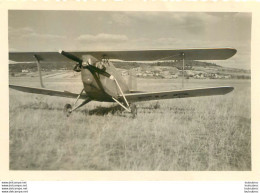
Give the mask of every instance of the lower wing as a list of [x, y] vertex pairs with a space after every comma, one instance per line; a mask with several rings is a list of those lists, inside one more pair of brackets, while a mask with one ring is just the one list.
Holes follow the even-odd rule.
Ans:
[[[146, 101], [153, 100], [169, 99], [176, 98], [198, 97], [201, 96], [222, 95], [226, 94], [230, 92], [234, 89], [233, 87], [223, 86], [225, 87], [204, 88], [197, 89], [177, 90], [170, 91], [156, 92], [148, 92], [146, 93], [142, 92], [138, 92], [125, 94], [126, 99], [130, 102]], [[9, 85], [10, 88], [24, 92], [38, 94], [54, 96], [70, 98], [77, 98], [79, 94], [66, 91], [50, 90], [51, 89], [38, 88], [22, 86], [14, 85]], [[81, 94], [80, 98], [83, 99], [87, 98], [87, 94]], [[120, 96], [122, 100], [123, 100], [123, 96]]]
[[[54, 96], [70, 98], [77, 98], [79, 94], [66, 91], [50, 90], [51, 89], [36, 88], [23, 86], [13, 85], [9, 85], [10, 88], [24, 92], [38, 94]], [[82, 94], [80, 97], [81, 99], [85, 99], [87, 97], [86, 94]]]
[[[180, 90], [166, 91], [158, 92], [138, 93], [133, 93], [125, 94], [126, 99], [131, 102], [145, 101], [154, 100], [168, 99], [177, 98], [197, 97], [202, 96], [221, 95], [222, 95], [226, 94], [230, 92], [235, 88], [227, 86], [222, 86], [224, 87], [203, 88], [195, 89]], [[123, 96], [120, 97], [123, 99]]]

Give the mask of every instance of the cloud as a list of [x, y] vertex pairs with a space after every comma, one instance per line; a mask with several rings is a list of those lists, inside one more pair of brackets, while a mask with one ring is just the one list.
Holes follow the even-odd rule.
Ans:
[[14, 29], [16, 28], [9, 27], [9, 38], [10, 40], [19, 39], [29, 39], [27, 40], [34, 39], [38, 39], [38, 41], [44, 40], [45, 41], [57, 39], [66, 39], [66, 37], [64, 36], [53, 34], [42, 33], [38, 33], [33, 29], [29, 27], [19, 28]]
[[10, 50], [17, 51], [22, 51], [20, 50], [27, 51], [43, 51], [47, 50], [47, 51], [59, 49], [63, 47], [64, 43], [67, 39], [67, 37], [63, 35], [44, 33], [39, 33], [35, 30], [34, 29], [29, 27], [17, 28], [9, 27], [9, 44]]
[[114, 13], [115, 14], [112, 14], [110, 23], [111, 21], [111, 23], [113, 22], [120, 25], [125, 26], [127, 26], [131, 24], [132, 22], [131, 16], [130, 18], [127, 14], [121, 13]]
[[46, 40], [50, 40], [57, 39], [55, 40], [62, 39], [60, 40], [65, 39], [66, 39], [66, 36], [63, 36], [51, 34], [42, 34], [36, 33], [32, 32], [34, 33], [30, 33], [22, 35], [21, 38], [26, 38], [31, 39], [31, 38], [35, 39]]
[[9, 32], [9, 36], [21, 36], [19, 35], [24, 34], [33, 33], [34, 31], [33, 29], [29, 27], [17, 28], [10, 27], [8, 28]]
[[111, 20], [116, 23], [118, 24], [127, 26], [135, 24], [143, 23], [156, 24], [160, 24], [164, 23], [168, 25], [173, 23], [176, 27], [180, 27], [186, 25], [196, 26], [200, 26], [205, 23], [213, 23], [217, 22], [221, 20], [222, 19], [212, 14], [204, 13], [196, 13], [192, 14], [187, 12], [138, 12], [118, 12], [113, 14], [112, 15]]
[[93, 35], [88, 34], [80, 35], [80, 36], [76, 38], [76, 40], [81, 41], [85, 43], [87, 42], [90, 43], [101, 43], [103, 42], [108, 43], [112, 42], [110, 43], [124, 42], [128, 40], [128, 37], [126, 35], [116, 34], [111, 34], [99, 33], [101, 34]]

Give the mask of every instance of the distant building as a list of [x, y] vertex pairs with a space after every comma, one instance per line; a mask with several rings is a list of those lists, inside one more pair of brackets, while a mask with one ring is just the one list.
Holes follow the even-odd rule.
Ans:
[[178, 74], [174, 74], [173, 76], [172, 74], [172, 78], [176, 79], [177, 77], [178, 79]]
[[123, 76], [125, 76], [129, 75], [128, 71], [125, 71], [121, 72], [122, 77]]
[[28, 73], [30, 71], [25, 69], [24, 69], [23, 68], [22, 73]]

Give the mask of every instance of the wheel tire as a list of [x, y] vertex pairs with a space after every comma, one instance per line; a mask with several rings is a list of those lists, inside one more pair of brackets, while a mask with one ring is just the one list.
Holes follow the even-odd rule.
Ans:
[[64, 106], [64, 110], [63, 111], [66, 116], [69, 117], [71, 113], [72, 107], [70, 104], [67, 104]]
[[131, 108], [132, 118], [135, 118], [137, 114], [137, 106], [134, 104], [133, 104], [129, 107]]

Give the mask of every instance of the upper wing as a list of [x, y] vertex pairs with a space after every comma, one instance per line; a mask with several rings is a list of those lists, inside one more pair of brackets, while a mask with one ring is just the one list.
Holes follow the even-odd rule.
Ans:
[[62, 55], [58, 52], [9, 52], [9, 60], [11, 60], [17, 62], [35, 62], [36, 58], [35, 60], [34, 55], [37, 55], [37, 58], [42, 62], [72, 62], [72, 60], [71, 60], [66, 57]]
[[[227, 59], [233, 56], [237, 52], [236, 49], [230, 48], [211, 48], [209, 49], [180, 49], [174, 50], [170, 49], [152, 50], [136, 50], [114, 51], [98, 51], [70, 52], [70, 53], [80, 58], [84, 55], [90, 55], [100, 60], [104, 58], [112, 59], [116, 59], [128, 61], [145, 61], [168, 60], [179, 60], [183, 59], [183, 53], [185, 60], [222, 60]], [[65, 62], [72, 61], [57, 52], [9, 52], [9, 59], [13, 61], [21, 62], [36, 61], [33, 55], [37, 55], [42, 61], [49, 62]]]
[[[154, 100], [168, 99], [175, 98], [181, 98], [192, 97], [205, 96], [218, 95], [222, 95], [226, 94], [230, 92], [235, 88], [232, 87], [224, 86], [224, 87], [204, 88], [195, 89], [181, 90], [166, 91], [160, 92], [139, 93], [135, 93], [125, 94], [126, 99], [131, 102], [145, 101]], [[123, 98], [121, 95], [121, 99], [123, 100]]]
[[[70, 98], [77, 98], [79, 94], [73, 93], [66, 91], [60, 91], [47, 89], [39, 88], [30, 87], [14, 85], [9, 85], [10, 88], [24, 92], [38, 94], [54, 96]], [[82, 99], [86, 99], [87, 98], [86, 94], [82, 94], [80, 98]]]

